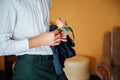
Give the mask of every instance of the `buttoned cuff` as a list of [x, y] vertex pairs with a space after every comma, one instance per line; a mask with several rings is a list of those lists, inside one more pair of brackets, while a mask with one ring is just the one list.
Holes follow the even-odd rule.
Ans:
[[15, 41], [15, 45], [16, 49], [17, 52], [21, 52], [29, 50], [29, 44], [28, 39], [23, 39], [25, 40], [21, 40]]

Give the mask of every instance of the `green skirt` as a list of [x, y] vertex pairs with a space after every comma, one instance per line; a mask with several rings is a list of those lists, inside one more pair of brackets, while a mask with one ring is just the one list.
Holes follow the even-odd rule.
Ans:
[[60, 76], [57, 76], [55, 72], [55, 70], [53, 64], [53, 57], [49, 55], [44, 55], [46, 56], [40, 55], [25, 55], [21, 56], [18, 56], [17, 59], [14, 70], [14, 77], [13, 75], [14, 80], [67, 80], [67, 79], [64, 73]]

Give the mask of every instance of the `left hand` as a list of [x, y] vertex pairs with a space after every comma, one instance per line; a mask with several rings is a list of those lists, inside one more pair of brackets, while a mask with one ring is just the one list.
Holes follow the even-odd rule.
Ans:
[[62, 32], [60, 32], [61, 36], [61, 41], [66, 42], [67, 42], [67, 37], [66, 33]]

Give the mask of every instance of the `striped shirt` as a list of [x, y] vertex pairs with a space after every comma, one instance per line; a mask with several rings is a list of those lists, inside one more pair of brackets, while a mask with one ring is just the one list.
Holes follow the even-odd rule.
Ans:
[[45, 32], [49, 31], [50, 22], [49, 19], [49, 9], [51, 4], [51, 0], [0, 0], [0, 55], [22, 55], [27, 54], [44, 55], [52, 55], [53, 53], [50, 47], [51, 46], [41, 46], [34, 48], [30, 49], [29, 46], [28, 39], [35, 36], [39, 35]]

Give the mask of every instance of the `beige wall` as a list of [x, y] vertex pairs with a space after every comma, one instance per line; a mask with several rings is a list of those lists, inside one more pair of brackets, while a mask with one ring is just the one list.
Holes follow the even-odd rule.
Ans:
[[101, 56], [102, 52], [103, 36], [104, 33], [109, 30], [115, 26], [120, 26], [120, 0], [54, 0], [52, 1], [51, 14], [51, 21], [53, 22], [57, 21], [55, 20], [60, 17], [68, 21], [68, 23], [73, 29], [75, 33], [75, 39], [76, 47], [75, 47], [77, 54], [84, 55], [90, 57], [91, 61], [91, 72], [92, 74], [96, 74], [95, 70], [96, 64], [99, 60]]

